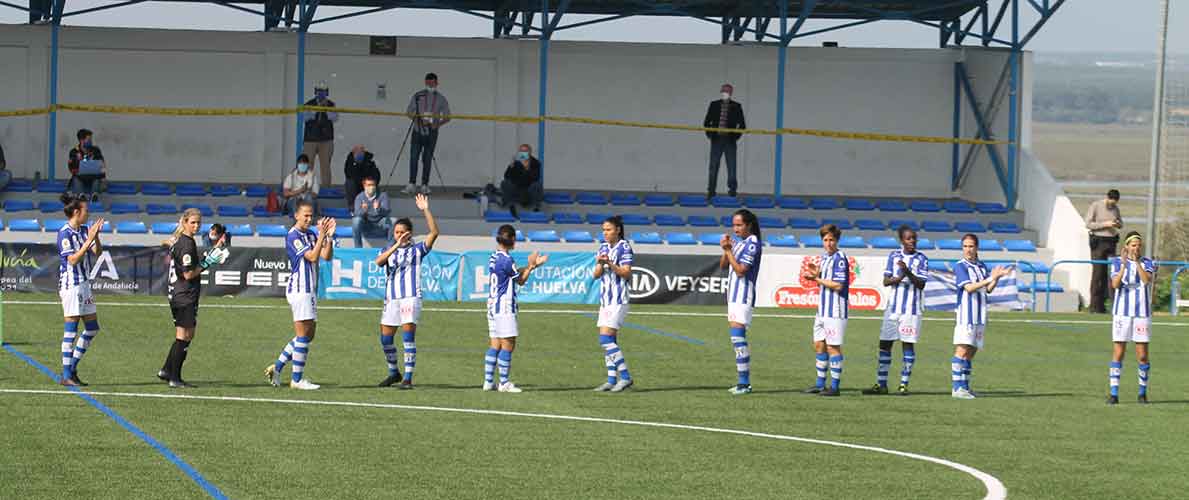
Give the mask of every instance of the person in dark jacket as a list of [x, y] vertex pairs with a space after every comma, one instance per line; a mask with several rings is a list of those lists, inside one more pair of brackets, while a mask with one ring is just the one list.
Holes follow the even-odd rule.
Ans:
[[[331, 165], [334, 149], [334, 140], [335, 136], [334, 123], [338, 121], [338, 114], [334, 112], [314, 111], [303, 112], [304, 124], [304, 135], [302, 153], [309, 156], [310, 160], [318, 162], [319, 181], [328, 185], [332, 185], [332, 170]], [[315, 85], [315, 97], [306, 102], [306, 106], [335, 107], [335, 103], [328, 98], [329, 90], [327, 82], [320, 82]]]
[[538, 212], [544, 195], [541, 179], [542, 164], [537, 158], [533, 157], [531, 147], [527, 144], [521, 144], [515, 160], [507, 167], [501, 186], [501, 205], [510, 210], [516, 215], [516, 203], [529, 207]]
[[[80, 129], [76, 134], [78, 145], [70, 150], [68, 158], [68, 169], [72, 176], [68, 185], [69, 192], [86, 196], [92, 201], [97, 201], [101, 185], [106, 180], [106, 163], [100, 148], [93, 144], [93, 132], [87, 129]], [[80, 167], [84, 161], [95, 161], [100, 163], [100, 170], [98, 174], [85, 172], [80, 175]]]
[[[726, 155], [728, 194], [732, 197], [737, 196], [737, 142], [742, 135], [738, 133], [705, 132], [711, 143], [707, 195], [708, 199], [716, 195], [718, 174], [722, 157]], [[733, 86], [725, 83], [721, 88], [720, 98], [709, 103], [703, 126], [708, 128], [745, 129], [746, 125], [742, 105], [732, 99]]]
[[381, 176], [372, 154], [362, 144], [356, 144], [347, 156], [344, 168], [345, 178], [344, 189], [347, 203], [350, 207], [356, 200], [357, 195], [363, 190], [363, 179], [371, 178], [379, 182]]

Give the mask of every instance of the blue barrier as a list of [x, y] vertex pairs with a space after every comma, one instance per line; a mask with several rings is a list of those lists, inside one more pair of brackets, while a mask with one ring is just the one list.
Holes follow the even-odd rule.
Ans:
[[1181, 266], [1173, 273], [1170, 285], [1170, 314], [1173, 316], [1179, 316], [1180, 289], [1179, 274], [1189, 268], [1189, 266]]
[[[1045, 294], [1046, 302], [1045, 313], [1051, 312], [1051, 296], [1052, 274], [1055, 269], [1060, 265], [1065, 264], [1099, 264], [1106, 265], [1111, 262], [1108, 260], [1059, 260], [1051, 265], [1046, 277], [1046, 289]], [[1158, 269], [1161, 266], [1177, 266], [1181, 268], [1189, 266], [1189, 262], [1179, 261], [1161, 261], [1157, 260], [1155, 263]], [[1180, 270], [1174, 273], [1174, 284], [1176, 277]]]

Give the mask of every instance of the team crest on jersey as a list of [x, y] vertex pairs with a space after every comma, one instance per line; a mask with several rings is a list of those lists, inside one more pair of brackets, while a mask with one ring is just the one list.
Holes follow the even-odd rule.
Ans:
[[[799, 283], [802, 288], [811, 289], [816, 289], [819, 285], [812, 279], [803, 278], [804, 274], [811, 266], [816, 267], [820, 266], [822, 259], [820, 255], [802, 257], [801, 265], [798, 274]], [[847, 262], [850, 267], [849, 280], [849, 284], [853, 284], [854, 282], [862, 272], [862, 268], [854, 257], [848, 255]], [[837, 261], [836, 268], [840, 270], [843, 269], [843, 261]]]

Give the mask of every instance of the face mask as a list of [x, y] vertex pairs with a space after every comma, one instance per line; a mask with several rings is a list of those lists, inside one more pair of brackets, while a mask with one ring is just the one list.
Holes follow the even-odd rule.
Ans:
[[729, 100], [731, 96], [731, 94], [726, 92], [722, 92], [721, 95], [721, 99], [725, 101], [725, 100]]
[[306, 163], [298, 163], [297, 168], [298, 172], [303, 173], [307, 172], [310, 166]]
[[366, 195], [370, 197], [374, 196], [376, 191], [375, 187], [365, 187], [365, 191]]
[[531, 155], [527, 152], [525, 152], [521, 151], [523, 152], [518, 152], [516, 158], [520, 161], [528, 161]]
[[432, 93], [436, 92], [436, 87], [428, 87], [427, 85], [426, 89], [425, 89], [427, 93]]
[[92, 143], [91, 139], [87, 139], [83, 141], [82, 144], [85, 147], [91, 147]]
[[365, 156], [365, 154], [361, 152], [362, 153], [357, 153], [353, 156], [356, 162], [360, 162], [364, 160]]
[[316, 91], [315, 96], [319, 99], [323, 100], [327, 99], [328, 95], [328, 92], [324, 91]]

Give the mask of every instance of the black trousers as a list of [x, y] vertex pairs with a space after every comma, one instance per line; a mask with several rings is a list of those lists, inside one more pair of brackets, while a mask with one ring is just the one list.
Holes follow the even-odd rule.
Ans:
[[735, 141], [723, 138], [716, 138], [711, 140], [708, 183], [707, 192], [710, 197], [716, 195], [718, 173], [724, 156], [727, 168], [727, 180], [728, 192], [732, 197], [736, 194], [738, 185], [737, 180], [737, 145]]
[[428, 185], [432, 168], [432, 164], [438, 136], [438, 129], [431, 129], [428, 134], [422, 134], [414, 130], [411, 137], [410, 171], [409, 178], [409, 184], [417, 184], [418, 161], [420, 160], [422, 166], [421, 179], [421, 185]]
[[[1090, 288], [1090, 313], [1106, 313], [1105, 302], [1109, 289], [1109, 270], [1107, 264], [1094, 264]], [[1116, 255], [1117, 246], [1119, 241], [1119, 237], [1101, 237], [1091, 235], [1089, 243], [1092, 260], [1108, 260]]]

